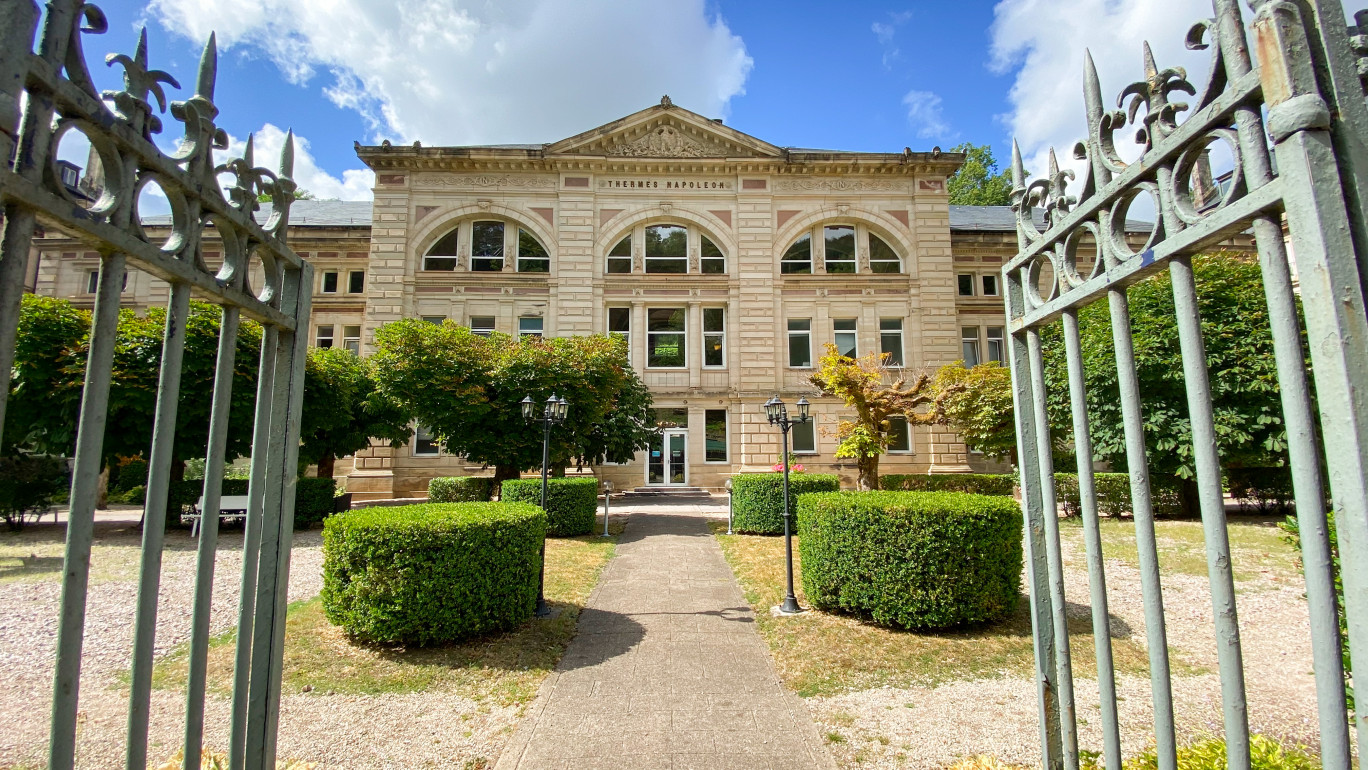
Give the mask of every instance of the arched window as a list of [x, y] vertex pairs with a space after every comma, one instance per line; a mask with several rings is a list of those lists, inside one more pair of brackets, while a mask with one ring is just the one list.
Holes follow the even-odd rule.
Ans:
[[885, 241], [870, 232], [869, 236], [871, 273], [897, 274], [902, 272], [901, 261], [896, 252]]
[[811, 237], [810, 233], [804, 233], [787, 249], [781, 261], [781, 273], [788, 274], [812, 274], [812, 258]]
[[549, 273], [550, 259], [546, 250], [534, 236], [526, 230], [519, 228], [518, 233], [518, 247], [516, 268], [518, 272]]
[[512, 223], [501, 220], [476, 220], [458, 225], [438, 239], [423, 256], [421, 269], [425, 271], [455, 271], [464, 252], [470, 255], [469, 269], [473, 272], [502, 272], [507, 264], [506, 254], [512, 254], [512, 267], [519, 272], [548, 273], [550, 269], [550, 256], [548, 250], [531, 232]]
[[[693, 225], [657, 224], [637, 227], [616, 242], [605, 258], [605, 272], [609, 274], [628, 274], [634, 271], [633, 253], [644, 254], [644, 272], [655, 274], [684, 274], [694, 270], [705, 275], [724, 275], [728, 272], [726, 255], [714, 240]], [[696, 267], [690, 268], [692, 260], [696, 260]], [[634, 243], [639, 251], [634, 252]]]
[[[832, 224], [815, 226], [797, 237], [784, 252], [780, 261], [780, 274], [803, 275], [817, 272], [815, 265], [820, 261], [826, 274], [848, 275], [863, 272], [879, 274], [897, 274], [903, 272], [902, 260], [890, 244], [861, 224]], [[861, 267], [861, 254], [868, 254], [868, 267]], [[864, 249], [858, 248], [857, 244], [864, 244]]]
[[504, 239], [505, 229], [503, 221], [475, 221], [472, 226], [471, 270], [475, 272], [501, 272], [504, 265]]
[[458, 262], [459, 252], [459, 236], [462, 228], [456, 227], [446, 234], [430, 247], [423, 259], [422, 269], [429, 271], [455, 271]]

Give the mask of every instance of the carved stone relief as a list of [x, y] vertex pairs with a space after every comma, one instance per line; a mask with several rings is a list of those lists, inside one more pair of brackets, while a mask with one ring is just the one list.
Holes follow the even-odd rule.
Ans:
[[815, 178], [781, 179], [776, 182], [776, 189], [782, 191], [850, 191], [854, 192], [875, 191], [908, 191], [908, 183], [902, 181], [849, 179], [848, 178]]
[[554, 189], [559, 182], [555, 176], [510, 174], [487, 174], [455, 175], [440, 173], [419, 173], [414, 176], [414, 184], [424, 186], [494, 188], [500, 187], [528, 189]]
[[636, 157], [726, 157], [732, 154], [727, 148], [717, 143], [697, 140], [687, 137], [673, 126], [664, 125], [653, 129], [645, 135], [637, 139], [612, 145], [606, 148], [605, 153], [611, 156]]

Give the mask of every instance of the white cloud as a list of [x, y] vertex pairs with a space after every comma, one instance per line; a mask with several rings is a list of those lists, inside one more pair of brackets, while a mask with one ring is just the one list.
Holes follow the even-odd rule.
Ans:
[[[1027, 170], [1037, 176], [1045, 173], [1049, 148], [1055, 147], [1061, 166], [1073, 165], [1070, 148], [1087, 134], [1083, 95], [1084, 51], [1090, 49], [1099, 76], [1105, 108], [1115, 108], [1117, 96], [1126, 85], [1143, 78], [1143, 41], [1149, 41], [1159, 68], [1185, 66], [1190, 82], [1200, 90], [1209, 71], [1210, 51], [1187, 51], [1183, 42], [1191, 24], [1210, 15], [1210, 5], [1202, 0], [1003, 0], [997, 4], [991, 34], [991, 68], [1003, 72], [1018, 68], [1009, 96], [1011, 110], [1000, 118], [1020, 145]], [[1137, 157], [1139, 149], [1133, 143], [1134, 130], [1123, 130], [1116, 133], [1119, 151], [1127, 158]], [[1173, 99], [1181, 101], [1185, 95], [1176, 93]]]
[[626, 0], [600, 0], [585, 3], [545, 0], [487, 3], [470, 0], [253, 0], [151, 0], [148, 13], [169, 29], [201, 41], [216, 29], [221, 48], [240, 46], [268, 56], [289, 80], [300, 84], [321, 78], [323, 93], [338, 106], [358, 112], [371, 126], [371, 140], [454, 144], [556, 141], [651, 105], [667, 92], [677, 104], [709, 116], [726, 117], [729, 99], [742, 93], [753, 60], [720, 17], [709, 17], [703, 0], [679, 0], [650, 4]]
[[911, 90], [904, 96], [903, 103], [907, 108], [907, 119], [920, 138], [946, 138], [951, 136], [951, 129], [944, 119], [942, 109], [942, 98], [938, 95], [930, 91]]
[[[294, 139], [295, 152], [293, 178], [299, 188], [306, 190], [318, 199], [371, 200], [375, 174], [368, 169], [347, 169], [340, 179], [320, 168], [309, 150], [309, 139], [296, 135]], [[253, 134], [254, 164], [259, 167], [277, 171], [286, 132], [273, 124], [267, 123]], [[246, 138], [231, 137], [227, 151], [215, 151], [216, 163], [223, 163], [228, 157], [241, 157], [245, 148]]]
[[913, 17], [913, 13], [909, 11], [888, 13], [888, 23], [877, 21], [871, 24], [871, 29], [883, 51], [882, 58], [882, 64], [885, 69], [891, 69], [894, 62], [900, 58], [900, 50], [895, 42], [896, 30], [903, 25]]

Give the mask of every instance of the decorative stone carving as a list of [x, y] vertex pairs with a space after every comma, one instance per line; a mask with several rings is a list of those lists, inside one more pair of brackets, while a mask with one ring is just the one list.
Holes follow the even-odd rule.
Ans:
[[856, 179], [851, 179], [839, 178], [813, 178], [781, 179], [776, 182], [776, 189], [783, 191], [847, 191], [854, 192], [877, 191], [907, 191], [909, 185], [904, 181]]
[[846, 203], [839, 203], [836, 207], [839, 213], [843, 216], [847, 214], [850, 208], [850, 204]]
[[669, 202], [660, 202], [659, 207], [664, 214], [668, 214], [672, 208], [672, 204]]
[[698, 247], [696, 246], [691, 248], [689, 254], [689, 262], [688, 271], [695, 274], [701, 272], [700, 263], [700, 253]]
[[414, 184], [425, 186], [458, 187], [491, 188], [497, 187], [527, 189], [553, 189], [559, 184], [555, 176], [508, 174], [489, 174], [455, 175], [440, 173], [420, 173], [414, 175]]
[[480, 210], [485, 212], [489, 211], [492, 205], [492, 201], [488, 199], [478, 199], [477, 202], [477, 206]]
[[631, 141], [613, 145], [606, 148], [605, 154], [612, 156], [631, 157], [726, 157], [732, 153], [725, 147], [717, 143], [697, 140], [687, 137], [673, 126], [663, 125], [655, 128], [643, 136]]

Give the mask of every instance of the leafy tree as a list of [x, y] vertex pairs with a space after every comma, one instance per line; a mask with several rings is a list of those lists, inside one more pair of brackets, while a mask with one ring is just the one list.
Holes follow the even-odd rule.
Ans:
[[859, 483], [862, 490], [878, 489], [879, 456], [890, 446], [890, 418], [904, 416], [910, 425], [933, 423], [937, 416], [933, 413], [917, 413], [917, 409], [933, 402], [929, 391], [930, 379], [929, 375], [920, 375], [910, 387], [904, 387], [907, 381], [901, 375], [890, 387], [884, 384], [893, 377], [885, 362], [888, 354], [872, 353], [856, 359], [841, 355], [834, 344], [828, 343], [817, 370], [809, 380], [826, 395], [840, 398], [857, 413], [854, 420], [841, 419], [835, 432], [841, 442], [834, 456], [856, 458], [859, 475]]
[[[1193, 261], [1212, 396], [1217, 443], [1223, 466], [1264, 467], [1282, 465], [1287, 448], [1266, 302], [1258, 264], [1246, 254], [1218, 253], [1195, 257]], [[1131, 287], [1128, 292], [1145, 439], [1151, 472], [1182, 478], [1184, 507], [1192, 512], [1196, 493], [1190, 425], [1171, 283], [1167, 272]], [[1126, 469], [1125, 443], [1108, 304], [1098, 301], [1079, 310], [1080, 334], [1090, 427], [1095, 457], [1119, 469]], [[1057, 439], [1072, 434], [1064, 345], [1059, 325], [1042, 330], [1049, 415]]]
[[305, 372], [305, 407], [301, 415], [301, 437], [300, 460], [302, 464], [316, 464], [319, 478], [332, 478], [336, 458], [354, 453], [368, 447], [372, 438], [382, 439], [401, 446], [409, 439], [411, 418], [397, 403], [379, 392], [370, 361], [341, 348], [309, 348]]
[[965, 153], [965, 162], [947, 181], [949, 203], [953, 205], [1005, 206], [1010, 204], [1011, 178], [1009, 171], [1000, 171], [990, 145], [976, 145], [966, 142], [951, 148], [950, 152]]
[[70, 455], [74, 449], [91, 319], [90, 312], [75, 308], [67, 300], [24, 294], [22, 301], [16, 339], [15, 360], [4, 434], [6, 455], [20, 447], [26, 447], [45, 454]]
[[988, 458], [1006, 458], [1016, 465], [1016, 440], [1010, 370], [995, 361], [966, 368], [961, 360], [939, 368], [934, 379], [936, 414], [939, 422], [957, 432], [969, 449], [983, 452]]
[[[317, 200], [316, 195], [305, 189], [301, 188], [294, 191], [293, 196], [293, 200]], [[259, 203], [268, 203], [272, 202], [272, 197], [271, 193], [267, 191], [263, 191], [258, 194], [257, 199]]]

